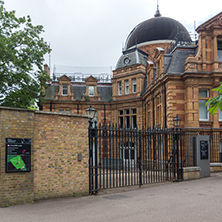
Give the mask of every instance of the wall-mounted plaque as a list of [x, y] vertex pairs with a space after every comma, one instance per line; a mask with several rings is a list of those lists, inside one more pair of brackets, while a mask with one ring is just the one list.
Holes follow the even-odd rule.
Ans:
[[29, 172], [31, 169], [31, 139], [25, 138], [6, 138], [6, 172]]
[[208, 159], [208, 141], [200, 140], [200, 159]]

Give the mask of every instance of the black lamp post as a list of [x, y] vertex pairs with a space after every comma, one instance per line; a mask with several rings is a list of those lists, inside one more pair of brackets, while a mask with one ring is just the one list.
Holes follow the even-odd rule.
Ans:
[[92, 109], [91, 103], [88, 109], [86, 109], [86, 114], [88, 117], [88, 118], [92, 120], [94, 118], [96, 111], [93, 107]]
[[[88, 136], [89, 138], [89, 193], [97, 193], [98, 187], [98, 168], [97, 170], [98, 164], [98, 160], [97, 139], [97, 128], [96, 121], [94, 122], [95, 124], [93, 127], [93, 121], [92, 121], [95, 115], [96, 111], [93, 107], [92, 109], [91, 103], [88, 109], [86, 109], [86, 115], [88, 116], [89, 120]], [[93, 144], [95, 144], [95, 157], [93, 154]], [[95, 179], [95, 186], [94, 188], [93, 182]], [[93, 161], [94, 163], [96, 165], [93, 165]], [[95, 173], [94, 171], [95, 168]]]
[[177, 116], [173, 119], [174, 125], [177, 129], [180, 125], [181, 119], [178, 118], [178, 115], [175, 115]]

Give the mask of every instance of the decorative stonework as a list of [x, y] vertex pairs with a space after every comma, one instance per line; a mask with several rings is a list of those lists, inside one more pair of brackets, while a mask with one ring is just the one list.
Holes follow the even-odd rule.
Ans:
[[222, 17], [221, 15], [218, 19], [219, 26], [220, 24], [222, 27]]

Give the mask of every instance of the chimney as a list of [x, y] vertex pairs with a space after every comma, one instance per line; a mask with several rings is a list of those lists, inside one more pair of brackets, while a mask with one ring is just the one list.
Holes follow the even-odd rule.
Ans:
[[50, 69], [48, 65], [49, 64], [44, 64], [44, 71], [47, 72], [47, 73], [50, 77]]

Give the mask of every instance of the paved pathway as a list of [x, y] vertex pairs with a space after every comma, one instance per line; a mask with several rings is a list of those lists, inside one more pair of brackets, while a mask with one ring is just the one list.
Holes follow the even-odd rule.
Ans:
[[191, 181], [176, 183], [168, 183], [146, 186], [138, 189], [138, 187], [105, 191], [96, 196], [91, 196], [76, 198], [64, 198], [42, 201], [32, 204], [13, 206], [6, 208], [0, 208], [0, 222], [7, 222], [67, 222], [65, 221], [74, 222], [76, 221], [81, 222], [107, 222], [111, 221], [116, 222], [126, 222], [154, 221], [169, 222], [176, 221], [181, 222], [185, 221], [192, 222], [203, 222], [207, 221], [222, 222], [222, 173], [215, 173], [210, 177]]

